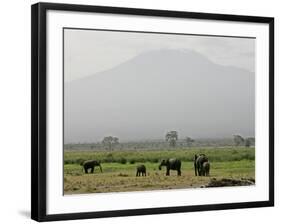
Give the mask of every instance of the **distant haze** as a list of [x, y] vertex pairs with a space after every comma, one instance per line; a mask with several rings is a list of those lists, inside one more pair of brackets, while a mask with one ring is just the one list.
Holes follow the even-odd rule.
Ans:
[[163, 49], [187, 49], [195, 51], [203, 55], [216, 64], [228, 66], [233, 66], [254, 72], [255, 64], [255, 40], [248, 38], [217, 37], [205, 36], [183, 35], [156, 34], [146, 33], [122, 32], [86, 30], [64, 29], [65, 65], [64, 69], [65, 73], [65, 82], [92, 75], [99, 72], [113, 68], [139, 55], [148, 51]]
[[[104, 31], [93, 31], [65, 30], [65, 53], [64, 120], [64, 133], [65, 143], [90, 142], [97, 142], [102, 140], [104, 136], [116, 136], [122, 141], [153, 139], [163, 139], [167, 131], [174, 130], [178, 131], [180, 139], [189, 136], [195, 138], [215, 138], [230, 137], [234, 134], [240, 134], [244, 136], [254, 136], [255, 124], [255, 76], [254, 72], [255, 44], [255, 39], [216, 37], [184, 36], [174, 35], [131, 33]], [[209, 52], [213, 48], [213, 55]]]

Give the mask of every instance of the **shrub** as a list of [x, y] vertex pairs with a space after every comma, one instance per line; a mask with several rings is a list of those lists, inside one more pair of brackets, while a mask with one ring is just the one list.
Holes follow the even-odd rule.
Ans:
[[129, 162], [131, 163], [129, 164], [135, 164], [136, 160], [135, 162], [135, 159], [131, 159]]
[[64, 164], [75, 164], [75, 160], [71, 159], [67, 160], [66, 161], [65, 159]]
[[80, 165], [84, 165], [83, 164], [85, 160], [80, 158], [78, 159], [76, 159], [75, 163]]
[[146, 162], [146, 159], [144, 158], [138, 158], [137, 161], [140, 162]]
[[126, 159], [122, 157], [120, 160], [121, 165], [122, 164], [126, 164], [127, 162], [127, 160]]
[[157, 158], [153, 158], [149, 161], [153, 163], [158, 163], [159, 160]]
[[101, 162], [114, 162], [113, 154], [111, 153], [110, 153], [106, 155], [106, 158]]

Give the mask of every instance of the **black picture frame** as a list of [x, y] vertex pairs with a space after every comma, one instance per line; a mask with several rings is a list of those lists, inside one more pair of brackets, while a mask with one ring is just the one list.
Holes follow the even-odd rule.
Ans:
[[[263, 17], [219, 14], [171, 11], [130, 8], [110, 7], [81, 5], [46, 3], [38, 3], [33, 5], [32, 4], [31, 19], [32, 30], [31, 35], [32, 46], [31, 51], [31, 74], [32, 78], [31, 89], [32, 101], [31, 109], [32, 113], [31, 116], [32, 138], [31, 173], [32, 177], [31, 184], [31, 218], [38, 221], [46, 221], [79, 219], [109, 217], [141, 215], [168, 213], [173, 213], [199, 211], [246, 208], [263, 207], [274, 206], [274, 18], [268, 17]], [[123, 210], [105, 211], [77, 213], [59, 214], [54, 214], [50, 215], [46, 214], [46, 139], [47, 115], [46, 111], [47, 107], [46, 100], [46, 38], [46, 12], [49, 10], [104, 13], [147, 16], [177, 18], [186, 18], [212, 20], [261, 23], [269, 25], [269, 123], [269, 200], [265, 201], [203, 205], [152, 208]]]

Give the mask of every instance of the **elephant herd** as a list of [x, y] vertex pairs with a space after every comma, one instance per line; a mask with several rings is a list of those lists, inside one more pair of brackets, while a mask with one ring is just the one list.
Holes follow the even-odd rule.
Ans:
[[[194, 166], [195, 176], [209, 176], [210, 174], [210, 163], [206, 155], [205, 154], [201, 154], [197, 155], [197, 153], [194, 157]], [[176, 170], [178, 176], [181, 176], [181, 160], [172, 158], [166, 160], [162, 160], [159, 166], [159, 170], [161, 170], [162, 166], [166, 166], [166, 176], [170, 176], [170, 170]], [[90, 168], [90, 172], [93, 173], [96, 166], [98, 166], [99, 167], [101, 172], [102, 172], [101, 162], [99, 161], [93, 160], [89, 160], [79, 164], [82, 165], [85, 172], [86, 174]], [[136, 169], [137, 170], [136, 174], [137, 178], [139, 176], [146, 176], [146, 169], [145, 165], [141, 164], [143, 165], [138, 165]]]

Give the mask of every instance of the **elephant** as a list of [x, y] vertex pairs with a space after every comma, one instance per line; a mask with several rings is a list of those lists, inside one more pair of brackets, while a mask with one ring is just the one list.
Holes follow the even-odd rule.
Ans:
[[136, 176], [142, 176], [140, 175], [145, 176], [146, 176], [146, 167], [144, 165], [141, 165], [137, 166], [137, 169]]
[[198, 176], [196, 175], [202, 176], [203, 172], [202, 174], [203, 168], [203, 164], [204, 162], [208, 162], [208, 159], [205, 154], [198, 154], [200, 155], [195, 155], [194, 158], [194, 164], [195, 176]]
[[177, 170], [177, 175], [180, 176], [181, 176], [181, 160], [173, 158], [169, 158], [171, 159], [163, 160], [162, 161], [159, 166], [159, 169], [160, 171], [162, 166], [166, 166], [166, 176], [169, 176], [170, 174], [170, 170]]
[[211, 162], [207, 161], [203, 163], [202, 170], [202, 175], [205, 176], [209, 176], [210, 168], [210, 163]]
[[91, 169], [91, 173], [94, 173], [94, 170], [95, 166], [99, 166], [100, 168], [101, 173], [102, 171], [102, 169], [100, 161], [93, 160], [90, 160], [82, 162], [82, 164], [81, 164], [83, 167], [86, 174], [88, 173], [88, 169]]

